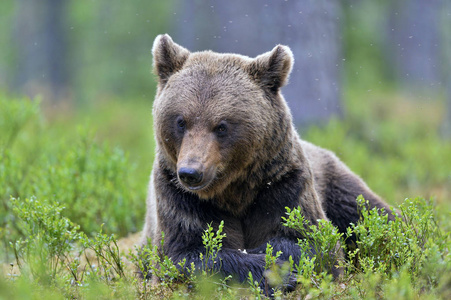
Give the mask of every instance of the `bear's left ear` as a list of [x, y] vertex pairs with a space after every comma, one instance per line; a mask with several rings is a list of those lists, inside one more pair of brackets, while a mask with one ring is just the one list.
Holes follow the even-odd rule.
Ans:
[[155, 40], [152, 48], [154, 73], [159, 77], [159, 82], [161, 86], [164, 86], [167, 82], [170, 76], [182, 69], [182, 68], [190, 53], [188, 50], [177, 44], [172, 41], [171, 37], [167, 34], [162, 35], [158, 35]]
[[291, 72], [294, 59], [289, 46], [277, 45], [273, 50], [258, 56], [249, 64], [249, 73], [262, 87], [272, 92], [277, 93], [281, 87], [287, 83], [290, 72]]

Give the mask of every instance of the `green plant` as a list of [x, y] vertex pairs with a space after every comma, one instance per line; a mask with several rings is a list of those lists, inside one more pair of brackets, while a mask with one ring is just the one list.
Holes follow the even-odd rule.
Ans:
[[26, 199], [33, 196], [51, 201], [57, 201], [66, 207], [71, 207], [61, 212], [65, 217], [78, 222], [81, 231], [89, 235], [94, 234], [98, 229], [98, 224], [105, 224], [103, 229], [107, 232], [114, 232], [121, 236], [138, 230], [142, 224], [145, 193], [145, 181], [137, 180], [133, 176], [135, 167], [125, 152], [119, 148], [97, 142], [92, 129], [80, 128], [74, 132], [62, 133], [46, 125], [40, 111], [39, 103], [26, 99], [8, 99], [0, 95], [0, 167], [0, 238], [3, 242], [4, 254], [3, 259], [7, 260], [11, 257], [8, 243], [24, 237], [14, 220], [10, 197]]
[[[135, 248], [137, 254], [130, 253], [129, 255], [132, 261], [138, 269], [143, 278], [147, 281], [150, 277], [158, 280], [160, 286], [168, 288], [172, 291], [174, 290], [173, 285], [176, 282], [188, 282], [189, 277], [189, 273], [194, 275], [195, 265], [187, 266], [193, 272], [184, 272], [186, 260], [184, 260], [176, 264], [163, 252], [164, 238], [164, 232], [161, 233], [161, 242], [160, 247], [153, 245], [150, 239], [149, 239], [147, 244], [141, 248]], [[143, 282], [143, 287], [145, 290], [146, 287]]]
[[16, 221], [18, 227], [25, 238], [21, 238], [11, 243], [16, 259], [17, 264], [23, 274], [30, 274], [34, 280], [46, 285], [53, 283], [60, 274], [65, 270], [70, 269], [70, 251], [72, 251], [74, 243], [80, 239], [80, 235], [78, 232], [79, 227], [74, 225], [70, 220], [61, 216], [63, 207], [57, 203], [50, 203], [47, 201], [41, 201], [33, 197], [29, 199], [11, 199], [13, 210], [17, 217]]
[[307, 259], [307, 256], [312, 256], [315, 263], [315, 267], [314, 271], [318, 274], [330, 271], [334, 268], [338, 267], [339, 261], [341, 260], [342, 246], [342, 240], [343, 234], [339, 233], [337, 228], [333, 226], [331, 222], [324, 220], [319, 220], [317, 225], [313, 225], [308, 222], [303, 215], [300, 208], [291, 209], [286, 206], [286, 213], [287, 217], [282, 217], [284, 226], [294, 229], [300, 233], [305, 238], [298, 241], [303, 256], [300, 258], [303, 260]]
[[[102, 227], [99, 232], [91, 239], [85, 234], [81, 233], [80, 241], [84, 249], [85, 257], [88, 265], [91, 271], [90, 276], [98, 280], [103, 279], [109, 282], [126, 277], [124, 267], [125, 269], [124, 263], [121, 257], [118, 245], [114, 235], [109, 236], [102, 233]], [[87, 253], [87, 249], [91, 250], [93, 253], [97, 263], [97, 268], [89, 257], [89, 253]]]
[[222, 247], [222, 239], [227, 236], [223, 231], [224, 223], [225, 222], [221, 221], [216, 232], [215, 233], [212, 224], [207, 224], [207, 228], [202, 235], [202, 239], [205, 250], [205, 253], [200, 253], [200, 258], [202, 262], [202, 271], [204, 275], [213, 275], [219, 271], [221, 267], [221, 261], [217, 259], [218, 253]]
[[[355, 234], [357, 239], [357, 249], [349, 253], [350, 259], [354, 261], [354, 265], [349, 267], [356, 268], [355, 272], [370, 273], [380, 273], [391, 278], [390, 274], [396, 274], [406, 272], [416, 280], [415, 286], [427, 290], [437, 286], [443, 275], [450, 266], [449, 257], [450, 238], [449, 233], [443, 234], [431, 203], [421, 198], [407, 199], [401, 204], [395, 221], [387, 222], [387, 216], [382, 214], [375, 208], [371, 210], [367, 209], [363, 197], [358, 198], [362, 217], [359, 223], [353, 225], [348, 231], [348, 235]], [[429, 267], [434, 264], [434, 268]]]

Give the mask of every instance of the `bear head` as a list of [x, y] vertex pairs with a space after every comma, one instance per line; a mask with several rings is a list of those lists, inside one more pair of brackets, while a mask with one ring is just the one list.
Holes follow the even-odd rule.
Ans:
[[221, 54], [210, 51], [192, 52], [173, 42], [169, 35], [158, 35], [152, 48], [154, 71], [158, 78], [158, 88], [153, 107], [154, 126], [157, 143], [157, 159], [160, 166], [173, 173], [175, 183], [183, 190], [194, 193], [202, 199], [208, 199], [218, 196], [237, 181], [244, 181], [256, 185], [265, 178], [259, 178], [268, 171], [262, 172], [290, 143], [292, 125], [290, 112], [280, 92], [280, 88], [286, 83], [293, 64], [293, 55], [287, 46], [278, 45], [271, 51], [254, 58], [233, 54]]

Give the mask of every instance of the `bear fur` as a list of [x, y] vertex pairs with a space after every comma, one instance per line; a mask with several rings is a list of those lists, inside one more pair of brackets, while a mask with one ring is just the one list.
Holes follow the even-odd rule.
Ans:
[[204, 251], [201, 236], [209, 223], [216, 227], [223, 221], [226, 235], [218, 258], [221, 262], [221, 272], [245, 282], [250, 271], [256, 281], [262, 279], [265, 265], [264, 253], [268, 242], [273, 246], [274, 252], [281, 251], [280, 261], [286, 261], [291, 255], [295, 262], [299, 261], [300, 251], [298, 244], [299, 233], [282, 225], [281, 217], [285, 216], [286, 208], [300, 207], [307, 220], [314, 225], [320, 219], [330, 220], [342, 233], [351, 224], [359, 220], [356, 198], [362, 194], [370, 206], [389, 210], [388, 206], [374, 193], [331, 152], [301, 140], [293, 125], [289, 108], [280, 91], [287, 82], [293, 63], [293, 54], [287, 46], [279, 45], [272, 50], [255, 58], [234, 54], [221, 54], [210, 51], [191, 52], [177, 44], [167, 35], [159, 35], [153, 45], [154, 71], [158, 77], [158, 87], [153, 107], [154, 127], [157, 144], [156, 156], [150, 181], [147, 202], [147, 212], [142, 239], [144, 245], [150, 237], [154, 244], [160, 245], [161, 231], [165, 233], [163, 250], [175, 263], [186, 258], [188, 267], [192, 262], [198, 267], [202, 266], [198, 255]]

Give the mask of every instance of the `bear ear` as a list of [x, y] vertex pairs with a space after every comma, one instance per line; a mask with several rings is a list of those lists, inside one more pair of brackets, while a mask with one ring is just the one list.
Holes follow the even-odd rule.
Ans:
[[173, 42], [172, 38], [167, 34], [162, 35], [158, 35], [155, 40], [153, 46], [152, 50], [153, 56], [153, 64], [154, 72], [159, 78], [159, 82], [161, 86], [165, 85], [171, 75], [180, 70], [181, 70], [190, 53], [188, 50], [177, 44]]
[[281, 87], [287, 83], [290, 72], [291, 72], [294, 59], [289, 46], [277, 45], [273, 50], [258, 56], [251, 62], [249, 72], [254, 79], [264, 88], [272, 92], [277, 93]]

